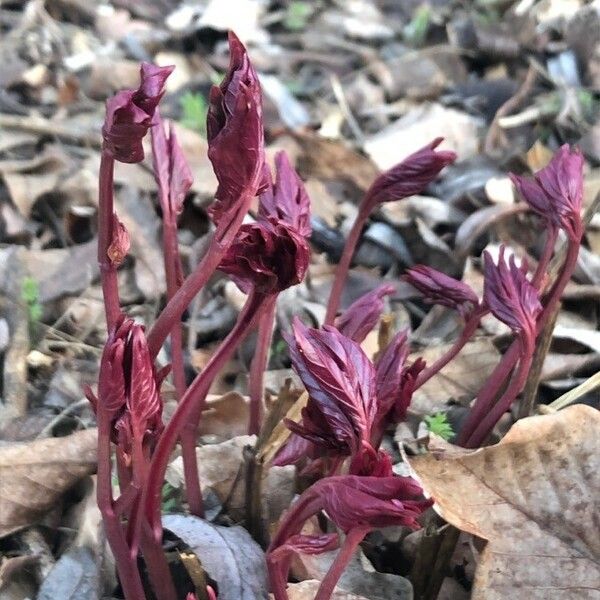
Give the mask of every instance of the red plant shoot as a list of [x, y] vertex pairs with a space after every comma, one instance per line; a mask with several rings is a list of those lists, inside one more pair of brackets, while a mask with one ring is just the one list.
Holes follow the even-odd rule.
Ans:
[[[184, 279], [177, 241], [177, 221], [193, 179], [173, 128], [162, 121], [158, 109], [165, 82], [173, 68], [142, 64], [139, 88], [120, 92], [107, 102], [99, 180], [98, 250], [108, 334], [101, 360], [97, 395], [87, 391], [98, 421], [98, 502], [126, 600], [144, 600], [145, 594], [137, 563], [140, 550], [157, 600], [177, 600], [162, 544], [161, 491], [168, 462], [176, 442], [182, 443], [186, 492], [191, 512], [201, 516], [203, 510], [196, 458], [196, 433], [209, 388], [222, 367], [252, 330], [259, 327], [255, 356], [250, 369], [251, 433], [260, 431], [263, 396], [263, 375], [266, 370], [279, 293], [303, 281], [310, 264], [310, 202], [301, 180], [284, 153], [276, 154], [274, 180], [265, 159], [261, 91], [258, 77], [240, 40], [229, 34], [230, 63], [222, 84], [211, 89], [207, 122], [208, 153], [219, 184], [209, 212], [214, 228], [207, 253], [188, 277]], [[269, 546], [267, 560], [275, 600], [285, 600], [290, 561], [295, 553], [316, 554], [340, 548], [317, 593], [316, 600], [328, 600], [350, 558], [369, 531], [395, 524], [417, 529], [419, 517], [432, 503], [413, 479], [394, 476], [391, 457], [380, 448], [386, 428], [407, 418], [413, 393], [454, 358], [475, 333], [483, 316], [489, 313], [508, 326], [516, 337], [481, 390], [458, 436], [458, 443], [471, 448], [483, 444], [497, 422], [515, 401], [526, 383], [537, 339], [557, 305], [575, 267], [584, 228], [581, 217], [583, 156], [565, 145], [559, 149], [549, 165], [530, 178], [512, 175], [517, 190], [546, 226], [546, 242], [533, 275], [502, 246], [496, 263], [488, 252], [483, 254], [484, 290], [482, 299], [466, 284], [423, 264], [412, 267], [404, 276], [424, 301], [455, 309], [464, 321], [464, 329], [449, 351], [427, 368], [422, 358], [411, 358], [409, 332], [400, 330], [372, 361], [359, 346], [378, 323], [386, 297], [394, 294], [396, 286], [388, 282], [363, 296], [337, 316], [345, 279], [364, 224], [377, 205], [419, 193], [456, 157], [452, 152], [438, 150], [440, 137], [379, 176], [366, 194], [338, 265], [323, 328], [310, 328], [295, 318], [292, 335], [286, 334], [292, 363], [309, 396], [299, 422], [285, 420], [292, 434], [273, 464], [306, 463], [313, 476], [322, 476], [289, 508]], [[151, 129], [153, 164], [162, 216], [167, 302], [149, 333], [121, 312], [116, 270], [126, 259], [130, 245], [129, 234], [115, 211], [113, 199], [113, 162], [136, 163], [144, 158], [142, 139]], [[232, 279], [248, 297], [234, 327], [188, 387], [185, 377], [181, 318], [188, 305], [217, 269]], [[168, 370], [155, 367], [156, 356], [169, 335], [177, 406], [169, 422], [163, 425], [160, 386]], [[560, 232], [567, 238], [567, 253], [556, 281], [545, 291], [544, 276]], [[322, 512], [345, 536], [323, 531], [309, 535], [301, 531], [307, 520]], [[256, 220], [243, 222], [255, 197], [259, 202]], [[115, 458], [120, 494], [113, 493], [112, 458]], [[217, 598], [213, 588], [207, 587], [208, 597]]]

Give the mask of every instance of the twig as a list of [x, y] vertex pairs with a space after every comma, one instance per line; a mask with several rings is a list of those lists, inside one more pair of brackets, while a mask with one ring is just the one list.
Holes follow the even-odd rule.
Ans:
[[51, 433], [54, 427], [60, 423], [64, 418], [81, 409], [90, 406], [89, 400], [86, 398], [82, 398], [68, 406], [55, 416], [39, 433], [35, 438], [38, 439], [48, 437]]
[[576, 401], [585, 394], [586, 394], [600, 387], [600, 371], [593, 375], [584, 382], [559, 397], [549, 405], [539, 407], [539, 413], [548, 413], [563, 409]]
[[362, 144], [365, 139], [365, 137], [347, 102], [343, 88], [339, 79], [334, 73], [330, 77], [330, 81], [335, 98], [339, 105], [343, 115], [358, 142]]
[[518, 107], [530, 93], [536, 81], [538, 73], [534, 66], [530, 65], [525, 78], [522, 84], [515, 94], [500, 106], [496, 113], [487, 133], [484, 144], [484, 150], [486, 154], [492, 154], [495, 147], [500, 140], [504, 144], [506, 139], [501, 129], [500, 120]]
[[519, 406], [518, 413], [518, 419], [531, 415], [534, 411], [543, 365], [551, 344], [553, 337], [553, 333], [557, 318], [562, 304], [559, 301], [553, 309], [553, 313], [544, 327], [538, 339], [533, 358], [532, 364]]

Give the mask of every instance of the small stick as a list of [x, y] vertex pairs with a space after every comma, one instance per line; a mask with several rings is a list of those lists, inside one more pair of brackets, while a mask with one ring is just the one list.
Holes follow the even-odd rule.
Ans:
[[518, 412], [518, 418], [524, 418], [533, 414], [537, 399], [537, 396], [543, 365], [551, 344], [553, 336], [553, 332], [560, 309], [561, 305], [559, 301], [554, 308], [552, 313], [538, 338], [533, 358], [532, 364], [523, 393]]
[[537, 79], [538, 72], [531, 64], [525, 78], [522, 84], [515, 94], [501, 105], [497, 111], [489, 128], [484, 143], [484, 150], [486, 154], [492, 154], [495, 146], [501, 137], [503, 144], [506, 140], [505, 134], [501, 131], [500, 120], [519, 106], [527, 97], [530, 93]]

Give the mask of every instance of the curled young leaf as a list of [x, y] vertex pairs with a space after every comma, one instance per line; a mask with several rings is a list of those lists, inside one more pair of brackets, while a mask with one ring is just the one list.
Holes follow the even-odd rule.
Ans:
[[424, 300], [429, 303], [442, 305], [456, 310], [464, 317], [479, 303], [479, 299], [470, 286], [433, 268], [423, 265], [418, 265], [409, 269], [402, 278], [423, 294]]
[[271, 183], [270, 173], [266, 174], [269, 184], [260, 197], [258, 216], [264, 220], [274, 218], [288, 225], [297, 231], [302, 236], [307, 238], [311, 235], [310, 212], [310, 200], [301, 179], [290, 163], [285, 151], [279, 151], [275, 157], [276, 177], [275, 182]]
[[126, 454], [130, 453], [132, 440], [137, 439], [144, 443], [153, 443], [162, 430], [162, 403], [159, 391], [163, 373], [157, 374], [153, 365], [142, 326], [134, 323], [132, 319], [123, 318], [109, 336], [104, 349], [100, 367], [98, 390], [98, 398], [88, 395], [99, 418], [106, 418], [112, 426], [111, 437]]
[[264, 294], [274, 294], [301, 282], [308, 268], [310, 249], [305, 239], [289, 226], [273, 221], [243, 224], [235, 241], [230, 247], [220, 265], [219, 269], [231, 276], [242, 291], [247, 292], [252, 288]]
[[332, 326], [320, 330], [307, 328], [297, 318], [294, 323], [294, 338], [289, 340], [292, 365], [302, 380], [309, 394], [309, 400], [302, 414], [303, 418], [302, 425], [293, 425], [293, 430], [300, 435], [331, 449], [336, 448], [343, 449], [347, 455], [357, 452], [363, 442], [369, 443], [377, 408], [375, 392], [375, 369], [357, 343], [344, 336]]
[[141, 81], [138, 90], [125, 90], [118, 93], [107, 101], [105, 121], [102, 130], [104, 144], [103, 148], [113, 156], [115, 160], [126, 163], [134, 163], [142, 161], [144, 157], [142, 140], [152, 123], [155, 110], [163, 94], [164, 83], [174, 67], [159, 67], [143, 62], [140, 69]]
[[221, 86], [213, 86], [210, 93], [207, 121], [208, 156], [212, 163], [219, 184], [215, 200], [209, 211], [214, 222], [218, 223], [224, 214], [235, 209], [242, 193], [255, 195], [264, 190], [264, 140], [261, 90], [257, 74], [251, 64], [245, 48], [238, 38], [231, 32], [229, 33], [230, 65]]
[[188, 163], [178, 142], [173, 125], [169, 125], [168, 136], [165, 130], [165, 125], [158, 111], [156, 111], [152, 132], [153, 164], [154, 175], [159, 189], [159, 198], [163, 212], [175, 215], [182, 213], [185, 198], [193, 182], [193, 177]]
[[456, 154], [451, 151], [440, 151], [436, 149], [443, 140], [440, 136], [393, 167], [379, 175], [371, 186], [365, 199], [365, 203], [371, 209], [382, 203], [397, 200], [420, 193], [434, 180], [442, 169], [456, 160]]
[[362, 296], [349, 306], [335, 321], [335, 326], [343, 335], [360, 344], [365, 338], [369, 332], [373, 330], [379, 320], [384, 307], [383, 298], [395, 292], [395, 287], [390, 284], [384, 284]]
[[376, 385], [378, 404], [377, 422], [381, 422], [390, 417], [396, 422], [403, 421], [411, 401], [417, 377], [425, 367], [425, 361], [418, 359], [409, 367], [406, 366], [406, 360], [410, 351], [407, 331], [400, 331], [395, 336], [381, 355], [376, 366]]
[[516, 264], [514, 255], [511, 256], [507, 264], [504, 256], [505, 247], [501, 246], [497, 265], [495, 265], [491, 256], [488, 252], [484, 252], [484, 301], [496, 318], [510, 327], [513, 331], [521, 333], [529, 344], [533, 344], [536, 333], [536, 319], [542, 308], [537, 289], [526, 279], [527, 267], [525, 263], [520, 269]]
[[113, 213], [113, 225], [111, 230], [112, 234], [112, 241], [107, 250], [107, 255], [113, 266], [118, 266], [122, 264], [128, 254], [130, 247], [130, 236], [124, 224], [120, 221], [115, 213]]
[[580, 241], [583, 231], [583, 226], [581, 218], [581, 211], [583, 195], [583, 157], [579, 149], [571, 149], [568, 144], [564, 144], [556, 153], [548, 165], [535, 174], [534, 180], [511, 174], [511, 178], [517, 189], [528, 204], [537, 212], [546, 219], [551, 226], [562, 228], [569, 237], [576, 241]]

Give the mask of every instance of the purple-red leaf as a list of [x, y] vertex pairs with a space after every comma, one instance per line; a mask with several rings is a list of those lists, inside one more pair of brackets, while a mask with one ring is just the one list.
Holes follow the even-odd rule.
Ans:
[[157, 110], [155, 117], [152, 133], [153, 165], [154, 174], [159, 190], [159, 197], [163, 212], [175, 215], [182, 213], [185, 198], [193, 182], [193, 178], [190, 168], [179, 144], [172, 124], [169, 125], [169, 133], [167, 137], [164, 123]]
[[254, 196], [264, 190], [264, 134], [263, 130], [261, 89], [257, 75], [251, 64], [245, 48], [236, 36], [229, 32], [230, 62], [226, 75], [220, 86], [213, 86], [210, 93], [207, 120], [208, 155], [219, 183], [215, 201], [209, 211], [214, 222], [218, 223], [223, 215], [236, 208], [238, 201], [244, 194]]
[[276, 562], [288, 557], [295, 553], [311, 555], [318, 555], [335, 549], [339, 547], [339, 537], [337, 533], [332, 533], [328, 534], [313, 535], [301, 534], [296, 534], [287, 539], [285, 543], [273, 551], [270, 556], [271, 562]]
[[464, 317], [479, 303], [479, 299], [470, 286], [435, 269], [424, 265], [418, 265], [407, 270], [403, 278], [415, 288], [422, 293], [425, 301], [434, 304], [439, 304], [457, 310]]
[[140, 69], [141, 81], [138, 90], [125, 90], [118, 93], [107, 101], [105, 122], [102, 131], [104, 143], [103, 148], [111, 154], [115, 160], [126, 163], [136, 163], [144, 159], [142, 140], [152, 123], [155, 110], [162, 96], [164, 83], [174, 67], [159, 67], [143, 62]]
[[152, 117], [164, 93], [164, 87], [167, 79], [174, 69], [174, 66], [161, 67], [153, 64], [145, 62], [141, 64], [140, 73], [141, 82], [139, 88], [135, 90], [132, 99], [134, 103]]
[[162, 403], [159, 392], [161, 376], [156, 374], [147, 345], [143, 327], [134, 323], [132, 319], [122, 318], [115, 329], [109, 336], [104, 349], [100, 367], [98, 390], [98, 399], [90, 398], [97, 413], [104, 418], [108, 418], [113, 427], [111, 436], [125, 454], [130, 454], [132, 440], [137, 439], [141, 442], [153, 442], [162, 430]]
[[100, 364], [98, 390], [97, 412], [105, 412], [112, 421], [124, 407], [126, 403], [126, 384], [124, 370], [124, 364], [126, 344], [134, 322], [130, 319], [123, 319], [110, 334], [105, 344]]
[[378, 322], [384, 307], [383, 298], [394, 293], [395, 289], [393, 285], [389, 284], [384, 284], [359, 298], [344, 311], [335, 321], [335, 327], [345, 336], [358, 343], [362, 342], [370, 331], [372, 331]]
[[495, 265], [491, 256], [488, 252], [484, 252], [484, 301], [494, 316], [507, 325], [514, 331], [522, 333], [531, 344], [535, 340], [536, 318], [542, 309], [537, 289], [526, 279], [527, 267], [525, 263], [520, 269], [516, 264], [513, 254], [507, 263], [504, 257], [505, 247], [501, 246], [497, 265]]
[[310, 254], [310, 250], [306, 239], [286, 224], [274, 222], [260, 222], [242, 225], [234, 242], [229, 248], [219, 267], [219, 269], [232, 277], [236, 283], [244, 292], [248, 292], [252, 287], [263, 294], [274, 294], [301, 282], [308, 268]]
[[127, 404], [128, 413], [130, 419], [134, 436], [143, 436], [147, 433], [157, 435], [162, 429], [162, 403], [153, 362], [149, 352], [143, 327], [139, 325], [134, 325], [131, 332], [129, 347], [131, 353], [130, 358], [130, 369], [129, 373], [130, 385]]
[[583, 157], [579, 149], [571, 149], [566, 143], [556, 153], [548, 165], [536, 173], [533, 179], [523, 177], [511, 174], [511, 178], [516, 188], [527, 203], [553, 226], [562, 228], [572, 240], [579, 241], [583, 231], [583, 227], [580, 214], [582, 205], [583, 193]]
[[[296, 319], [294, 323], [294, 339], [290, 341], [290, 350], [293, 366], [307, 389], [309, 396], [309, 402], [303, 412], [303, 423], [306, 434], [310, 431], [330, 432], [330, 447], [340, 444], [347, 446], [350, 453], [357, 451], [361, 442], [370, 442], [371, 430], [377, 410], [377, 403], [375, 393], [375, 372], [373, 366], [358, 344], [342, 335], [333, 327], [326, 327], [321, 330], [309, 329]], [[295, 431], [302, 435], [297, 426]]]
[[274, 218], [285, 223], [294, 229], [301, 235], [307, 238], [311, 235], [310, 214], [310, 201], [302, 181], [290, 163], [285, 151], [280, 151], [275, 155], [276, 176], [275, 183], [271, 182], [270, 172], [266, 176], [269, 184], [260, 198], [258, 214], [263, 219]]
[[283, 521], [269, 548], [269, 555], [292, 537], [300, 532], [305, 521], [323, 510], [327, 517], [346, 533], [358, 527], [366, 530], [395, 525], [404, 525], [415, 529], [419, 527], [417, 517], [433, 504], [433, 500], [418, 500], [424, 492], [416, 481], [410, 477], [388, 476], [379, 477], [373, 476], [341, 475], [321, 479], [308, 488], [290, 508]]
[[456, 154], [451, 151], [436, 151], [437, 146], [442, 142], [444, 138], [436, 138], [426, 146], [409, 156], [401, 162], [378, 176], [367, 193], [366, 202], [370, 209], [382, 203], [401, 199], [412, 195], [421, 193], [437, 176], [442, 169], [456, 160]]
[[[283, 466], [298, 463], [301, 459], [312, 456], [314, 445], [306, 438], [294, 433], [292, 433], [285, 444], [277, 453], [271, 463], [274, 466]], [[290, 420], [285, 420], [286, 426], [290, 427]]]
[[422, 495], [422, 490], [416, 481], [410, 478], [394, 476], [387, 477], [359, 476], [348, 475], [325, 478], [312, 485], [311, 491], [320, 497], [322, 509], [332, 521], [346, 533], [356, 527], [376, 528], [397, 525], [407, 526], [416, 529], [420, 527], [417, 517], [433, 504], [433, 500], [415, 500]]
[[[380, 356], [376, 365], [376, 391], [378, 402], [378, 420], [382, 419], [399, 403], [403, 406], [403, 377], [406, 359], [410, 350], [408, 343], [408, 332], [404, 330], [397, 333]], [[400, 406], [398, 412], [401, 414], [408, 407]]]

